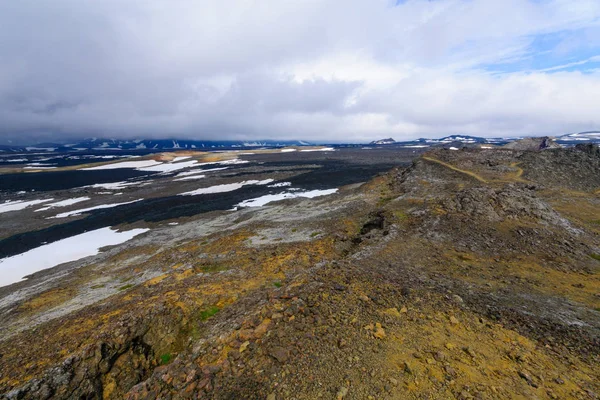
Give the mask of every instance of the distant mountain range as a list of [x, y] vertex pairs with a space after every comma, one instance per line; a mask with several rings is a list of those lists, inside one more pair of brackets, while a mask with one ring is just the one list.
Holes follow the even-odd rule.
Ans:
[[42, 143], [30, 146], [0, 146], [0, 151], [17, 151], [21, 152], [28, 151], [57, 151], [61, 152], [68, 151], [102, 150], [152, 150], [161, 151], [165, 150], [196, 149], [200, 150], [203, 149], [209, 150], [213, 149], [231, 149], [267, 147], [304, 146], [312, 144], [304, 141], [217, 141], [166, 139], [149, 139], [127, 140], [96, 138], [90, 138], [72, 143]]
[[[262, 147], [306, 146], [315, 144], [302, 141], [218, 141], [163, 139], [149, 139], [127, 140], [96, 138], [90, 138], [72, 143], [41, 143], [31, 146], [24, 146], [0, 145], [0, 152], [20, 152], [53, 151], [62, 152], [73, 151], [108, 150], [117, 151], [122, 150], [133, 151], [137, 150], [154, 151], [176, 150], [183, 149], [227, 150]], [[486, 138], [464, 135], [452, 135], [437, 139], [420, 138], [415, 140], [398, 142], [391, 138], [373, 141], [367, 146], [395, 146], [407, 148], [444, 147], [449, 148], [493, 146], [501, 146], [524, 137]], [[588, 131], [568, 134], [552, 138], [554, 142], [567, 147], [582, 143], [600, 143], [600, 131]], [[333, 144], [337, 147], [356, 147], [365, 145], [349, 144]]]
[[[368, 145], [377, 146], [387, 146], [394, 145], [394, 146], [419, 148], [428, 147], [474, 147], [483, 145], [496, 146], [504, 145], [517, 140], [523, 139], [523, 137], [486, 138], [463, 135], [452, 135], [437, 139], [430, 139], [422, 138], [410, 141], [400, 141], [398, 142], [391, 138], [373, 141]], [[596, 143], [600, 144], [600, 131], [586, 131], [588, 132], [573, 133], [555, 137], [551, 139], [559, 145], [567, 147], [582, 143]]]
[[377, 140], [370, 143], [370, 145], [397, 145], [405, 147], [427, 147], [443, 145], [450, 145], [455, 144], [459, 145], [470, 144], [504, 144], [509, 142], [509, 141], [518, 139], [519, 138], [509, 139], [500, 139], [498, 138], [492, 139], [462, 135], [453, 135], [437, 139], [430, 139], [422, 138], [410, 141], [403, 141], [397, 142], [392, 138]]

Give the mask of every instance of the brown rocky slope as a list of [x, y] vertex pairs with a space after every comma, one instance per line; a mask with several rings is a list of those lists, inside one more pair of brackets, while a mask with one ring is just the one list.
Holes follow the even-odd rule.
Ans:
[[[332, 198], [287, 201], [259, 210], [244, 210], [234, 216], [209, 215], [201, 218], [227, 218], [228, 227], [164, 247], [132, 248], [103, 262], [104, 273], [126, 282], [119, 293], [83, 308], [5, 336], [0, 345], [0, 390], [7, 399], [320, 399], [405, 399], [416, 398], [462, 399], [597, 398], [600, 393], [600, 154], [596, 147], [533, 152], [502, 149], [486, 150], [433, 150], [406, 169], [395, 170], [360, 187], [348, 187]], [[53, 289], [24, 300], [9, 312], [14, 320], [55, 310], [89, 286], [98, 265], [88, 265], [74, 272], [74, 276]], [[147, 280], [139, 278], [149, 271], [160, 271]]]

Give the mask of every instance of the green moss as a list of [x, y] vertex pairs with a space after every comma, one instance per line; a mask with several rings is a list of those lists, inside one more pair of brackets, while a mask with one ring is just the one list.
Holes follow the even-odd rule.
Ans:
[[290, 231], [294, 233], [297, 232], [297, 228], [294, 228]]
[[590, 257], [598, 261], [600, 261], [600, 254], [590, 254]]
[[321, 234], [320, 232], [314, 232], [310, 234], [310, 237], [313, 238]]
[[169, 363], [172, 359], [173, 357], [171, 353], [165, 353], [160, 356], [160, 363], [161, 365], [165, 365]]
[[204, 265], [199, 267], [200, 271], [204, 273], [213, 273], [227, 270], [229, 266], [216, 264], [212, 264], [210, 265]]
[[202, 331], [199, 329], [198, 324], [193, 324], [189, 332], [189, 336], [195, 341], [201, 338], [202, 336]]
[[377, 203], [378, 206], [380, 207], [385, 205], [395, 198], [395, 196], [385, 196], [381, 195]]
[[134, 286], [133, 284], [126, 284], [126, 285], [119, 287], [118, 290], [121, 291], [126, 290]]
[[408, 219], [408, 215], [404, 212], [399, 210], [397, 210], [392, 212], [394, 217], [397, 221], [402, 221]]
[[278, 281], [274, 282], [273, 281], [273, 285], [278, 288], [280, 288], [282, 285], [282, 283]]
[[210, 318], [220, 311], [219, 307], [215, 306], [212, 306], [207, 309], [200, 312], [199, 316], [202, 321], [206, 320]]

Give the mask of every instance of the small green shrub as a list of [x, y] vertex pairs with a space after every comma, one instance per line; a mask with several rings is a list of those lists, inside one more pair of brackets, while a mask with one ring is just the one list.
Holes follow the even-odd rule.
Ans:
[[278, 281], [274, 282], [273, 281], [273, 285], [278, 288], [280, 288], [282, 285], [282, 283]]
[[590, 257], [598, 261], [600, 261], [600, 254], [590, 254]]
[[215, 306], [212, 306], [207, 309], [200, 312], [200, 319], [204, 321], [210, 318], [220, 311], [219, 307]]
[[314, 232], [310, 234], [310, 237], [313, 238], [321, 234], [319, 233], [321, 232]]
[[126, 290], [134, 286], [133, 284], [126, 284], [126, 285], [119, 287], [118, 290], [121, 291]]
[[165, 365], [169, 363], [172, 359], [173, 358], [171, 353], [165, 353], [160, 356], [160, 361], [161, 365]]

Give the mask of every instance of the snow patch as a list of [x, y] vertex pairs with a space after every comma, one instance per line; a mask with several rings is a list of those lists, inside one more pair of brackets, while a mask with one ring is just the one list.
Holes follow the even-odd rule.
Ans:
[[121, 181], [123, 182], [104, 183], [96, 184], [85, 186], [83, 187], [87, 187], [95, 189], [118, 190], [120, 190], [130, 186], [144, 186], [149, 184], [151, 183], [133, 182], [129, 182]]
[[245, 164], [251, 162], [246, 160], [242, 160], [235, 158], [237, 159], [226, 160], [224, 161], [214, 162], [204, 163], [207, 164], [213, 164], [226, 165], [230, 165]]
[[90, 200], [90, 198], [88, 197], [81, 197], [77, 198], [73, 198], [53, 203], [47, 204], [46, 207], [45, 207], [35, 210], [35, 212], [45, 211], [56, 207], [64, 207], [79, 203], [85, 201]]
[[307, 149], [299, 150], [302, 152], [311, 152], [328, 151], [335, 151], [335, 149], [330, 147], [326, 148], [312, 149]]
[[5, 212], [21, 210], [31, 206], [55, 200], [52, 198], [49, 199], [38, 200], [24, 201], [20, 200], [16, 201], [7, 201], [1, 204], [0, 205], [0, 214]]
[[193, 191], [181, 193], [178, 195], [196, 195], [217, 193], [221, 193], [234, 191], [239, 189], [247, 185], [266, 185], [274, 181], [273, 179], [268, 179], [260, 181], [256, 180], [252, 180], [233, 183], [227, 184], [217, 185], [205, 188], [201, 188]]
[[123, 205], [130, 204], [140, 201], [144, 199], [139, 199], [127, 202], [101, 205], [87, 208], [83, 209], [74, 210], [63, 213], [57, 214], [56, 216], [47, 218], [48, 219], [64, 218], [66, 217], [79, 215], [87, 212], [100, 209], [104, 209], [111, 208]]
[[280, 183], [271, 184], [273, 185], [268, 185], [268, 187], [276, 188], [277, 187], [288, 187], [292, 185], [292, 183], [290, 182], [278, 182]]
[[167, 164], [162, 164], [146, 167], [141, 167], [135, 168], [140, 171], [151, 172], [160, 172], [164, 173], [171, 172], [195, 166], [197, 166], [198, 162], [194, 160], [192, 161], [181, 162], [174, 164], [169, 163]]
[[236, 205], [236, 207], [261, 207], [271, 202], [287, 199], [300, 197], [307, 198], [312, 198], [329, 195], [336, 193], [339, 189], [329, 189], [325, 190], [317, 190], [298, 192], [299, 191], [291, 192], [284, 192], [277, 194], [272, 194], [261, 196], [257, 198], [246, 200]]
[[185, 177], [177, 179], [174, 179], [174, 181], [185, 181], [201, 179], [206, 177], [206, 175], [202, 174], [195, 174], [197, 175], [192, 175]]
[[155, 166], [163, 164], [154, 160], [141, 160], [139, 161], [128, 161], [110, 164], [103, 165], [94, 167], [84, 168], [81, 170], [102, 170], [109, 169], [130, 168], [135, 168], [137, 169], [150, 167]]
[[121, 244], [140, 234], [147, 232], [150, 229], [135, 229], [124, 232], [118, 232], [106, 227], [44, 245], [15, 256], [0, 259], [0, 286], [6, 286], [21, 281], [24, 276], [68, 262], [75, 261], [86, 257], [95, 255], [99, 253], [99, 249], [105, 246]]

